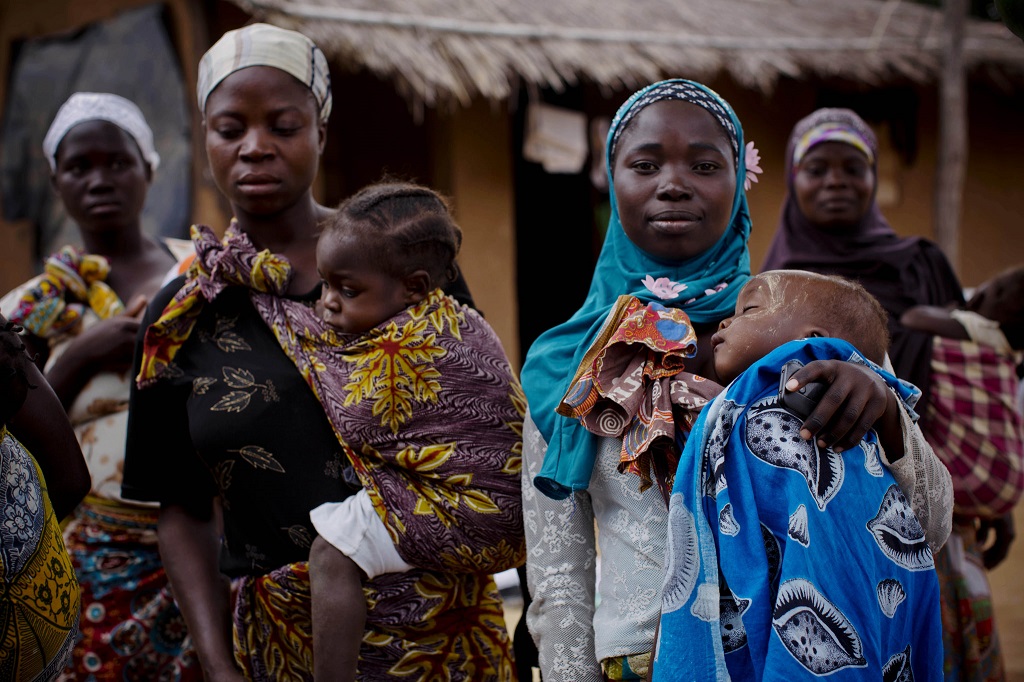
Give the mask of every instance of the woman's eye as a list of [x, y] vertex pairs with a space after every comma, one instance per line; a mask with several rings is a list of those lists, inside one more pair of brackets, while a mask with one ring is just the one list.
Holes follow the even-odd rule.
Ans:
[[653, 163], [649, 161], [639, 161], [632, 164], [632, 169], [642, 172], [652, 172], [657, 170], [657, 166]]
[[719, 168], [718, 164], [711, 162], [700, 162], [694, 166], [694, 170], [698, 172], [704, 173], [708, 173], [713, 172]]
[[224, 139], [234, 139], [238, 137], [242, 134], [242, 129], [233, 127], [231, 128], [220, 128], [216, 130], [217, 134]]
[[277, 126], [272, 129], [275, 134], [283, 136], [290, 136], [295, 134], [299, 131], [299, 127], [289, 126]]

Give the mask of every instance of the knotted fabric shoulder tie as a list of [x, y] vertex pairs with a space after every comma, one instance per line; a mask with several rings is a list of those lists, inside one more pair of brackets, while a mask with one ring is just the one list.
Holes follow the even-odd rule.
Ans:
[[213, 301], [228, 286], [243, 286], [253, 294], [262, 294], [277, 297], [286, 294], [292, 275], [292, 267], [286, 259], [267, 250], [257, 251], [248, 236], [238, 228], [237, 222], [233, 220], [222, 239], [218, 239], [211, 228], [195, 224], [190, 231], [197, 255], [188, 272], [186, 282], [162, 312], [161, 317], [146, 330], [140, 371], [136, 381], [140, 388], [150, 385], [165, 375], [180, 347], [188, 340], [204, 304]]
[[9, 319], [41, 338], [51, 338], [74, 330], [81, 321], [86, 308], [92, 309], [102, 320], [123, 312], [124, 307], [118, 296], [104, 281], [109, 274], [110, 266], [105, 257], [88, 254], [74, 246], [66, 246], [46, 259], [44, 271], [24, 292]]

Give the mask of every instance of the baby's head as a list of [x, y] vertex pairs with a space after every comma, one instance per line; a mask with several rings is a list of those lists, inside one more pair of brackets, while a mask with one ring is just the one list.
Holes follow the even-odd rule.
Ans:
[[848, 341], [873, 362], [881, 365], [888, 347], [887, 314], [875, 298], [857, 283], [838, 277], [800, 271], [780, 270], [763, 273], [752, 278], [739, 293], [734, 315], [722, 322], [712, 340], [716, 373], [721, 383], [728, 383], [762, 357], [788, 341], [815, 336], [839, 338]]
[[1018, 266], [1003, 272], [980, 285], [966, 304], [965, 308], [998, 323], [1012, 348], [1020, 350], [1024, 348], [1024, 266]]
[[381, 182], [364, 188], [341, 204], [334, 218], [325, 226], [317, 245], [317, 268], [323, 283], [321, 300], [326, 323], [343, 333], [362, 333], [377, 326], [406, 308], [423, 300], [433, 289], [447, 285], [455, 276], [455, 258], [461, 244], [461, 232], [452, 218], [447, 202], [430, 188], [409, 183]]

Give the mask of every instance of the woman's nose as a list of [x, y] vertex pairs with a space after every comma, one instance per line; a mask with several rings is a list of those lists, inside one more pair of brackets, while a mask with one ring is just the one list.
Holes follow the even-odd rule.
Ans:
[[668, 170], [663, 176], [658, 188], [659, 198], [674, 200], [682, 199], [692, 195], [692, 189], [686, 177], [683, 173]]
[[825, 176], [825, 181], [828, 186], [841, 186], [846, 184], [846, 178], [845, 174], [841, 168], [831, 167], [827, 169]]
[[264, 132], [258, 126], [253, 126], [248, 129], [243, 138], [240, 150], [240, 155], [247, 160], [259, 160], [272, 154], [272, 148]]
[[96, 166], [89, 171], [87, 177], [87, 190], [92, 193], [100, 193], [110, 191], [113, 187], [110, 176], [110, 172], [105, 168], [100, 166]]

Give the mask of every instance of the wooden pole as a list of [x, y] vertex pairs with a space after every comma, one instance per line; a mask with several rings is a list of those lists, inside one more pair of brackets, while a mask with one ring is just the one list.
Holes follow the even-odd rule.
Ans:
[[963, 44], [969, 0], [944, 0], [943, 39], [943, 60], [940, 86], [939, 145], [935, 189], [935, 234], [937, 242], [955, 269], [959, 268], [959, 237], [967, 159], [967, 103], [966, 78], [963, 60]]

